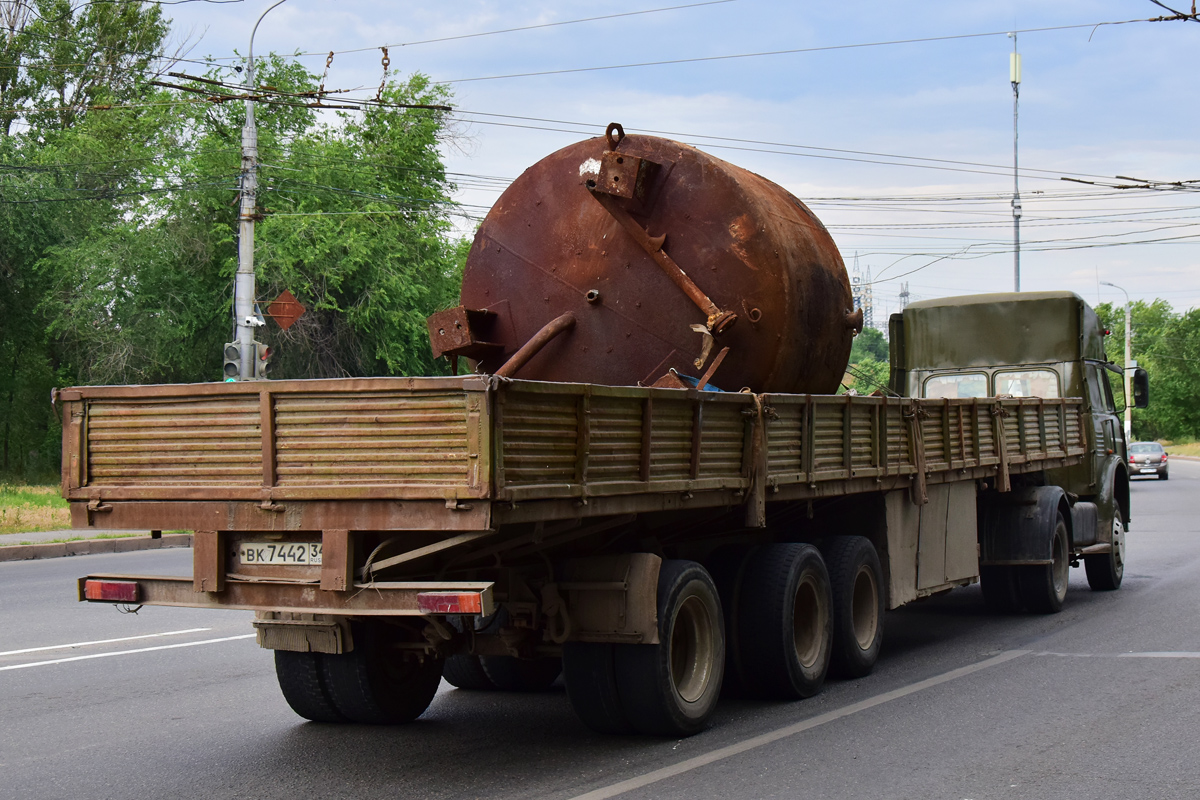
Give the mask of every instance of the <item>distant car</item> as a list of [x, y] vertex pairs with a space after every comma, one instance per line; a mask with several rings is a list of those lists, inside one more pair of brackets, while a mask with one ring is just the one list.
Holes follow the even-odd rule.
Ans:
[[1155, 442], [1137, 442], [1129, 445], [1129, 465], [1131, 476], [1143, 476], [1154, 474], [1161, 480], [1168, 480], [1168, 455], [1162, 446]]

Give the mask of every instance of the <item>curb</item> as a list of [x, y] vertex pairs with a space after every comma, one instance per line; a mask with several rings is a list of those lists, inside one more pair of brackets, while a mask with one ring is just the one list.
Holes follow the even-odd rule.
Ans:
[[192, 534], [167, 534], [158, 539], [147, 537], [135, 537], [116, 539], [103, 539], [81, 540], [62, 543], [53, 543], [7, 546], [0, 547], [0, 562], [39, 559], [92, 554], [126, 552], [192, 546]]

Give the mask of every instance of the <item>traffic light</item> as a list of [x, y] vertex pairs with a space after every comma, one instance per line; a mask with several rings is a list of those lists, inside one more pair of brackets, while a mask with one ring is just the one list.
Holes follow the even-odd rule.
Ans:
[[241, 352], [239, 343], [235, 342], [231, 343], [226, 343], [224, 347], [224, 362], [223, 369], [225, 382], [238, 381], [241, 370]]
[[271, 370], [270, 360], [272, 353], [271, 349], [268, 345], [257, 342], [255, 344], [255, 369], [254, 371], [256, 379], [267, 379]]

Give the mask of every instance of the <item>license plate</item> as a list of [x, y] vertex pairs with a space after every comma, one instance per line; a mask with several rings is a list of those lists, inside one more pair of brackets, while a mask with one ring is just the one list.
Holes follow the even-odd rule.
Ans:
[[1156, 468], [1143, 468], [1138, 471], [1141, 473], [1151, 473], [1156, 472]]
[[320, 565], [322, 561], [322, 545], [318, 543], [273, 543], [245, 542], [239, 546], [239, 558], [243, 564], [292, 565]]

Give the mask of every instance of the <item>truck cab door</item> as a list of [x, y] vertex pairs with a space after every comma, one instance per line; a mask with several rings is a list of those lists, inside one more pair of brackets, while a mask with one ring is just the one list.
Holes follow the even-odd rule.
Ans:
[[1088, 480], [1094, 491], [1098, 490], [1100, 477], [1106, 474], [1106, 468], [1109, 460], [1115, 457], [1123, 457], [1119, 452], [1117, 431], [1119, 423], [1116, 415], [1113, 397], [1106, 370], [1097, 364], [1089, 363], [1086, 366], [1086, 380], [1088, 387], [1088, 396], [1091, 407], [1092, 443], [1092, 473]]

